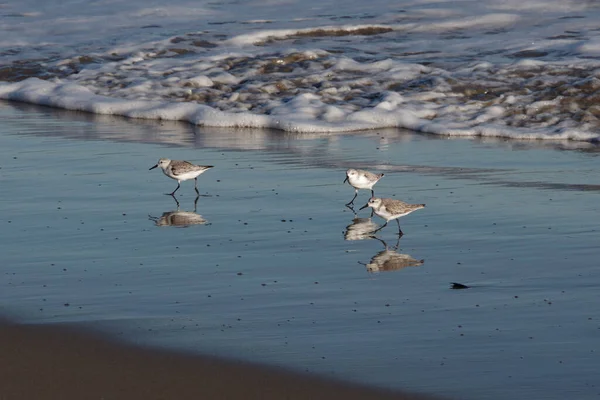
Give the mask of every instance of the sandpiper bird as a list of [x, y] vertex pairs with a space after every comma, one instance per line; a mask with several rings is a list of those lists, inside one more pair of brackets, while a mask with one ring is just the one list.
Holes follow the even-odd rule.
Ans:
[[390, 220], [396, 219], [399, 230], [399, 236], [403, 235], [398, 218], [409, 214], [417, 210], [425, 207], [425, 204], [409, 204], [396, 199], [372, 197], [367, 204], [360, 208], [361, 210], [367, 207], [371, 207], [376, 215], [386, 220], [385, 224], [372, 233], [374, 233], [384, 228]]
[[343, 183], [349, 182], [349, 183], [355, 190], [355, 194], [351, 201], [345, 205], [350, 206], [354, 201], [358, 194], [358, 189], [370, 189], [372, 198], [374, 195], [373, 187], [385, 174], [375, 174], [365, 170], [355, 169], [348, 169], [346, 172], [346, 177]]
[[180, 188], [181, 181], [185, 181], [191, 179], [195, 179], [195, 190], [198, 195], [199, 193], [197, 186], [197, 177], [208, 169], [213, 168], [213, 166], [205, 166], [195, 165], [187, 161], [175, 160], [171, 160], [167, 158], [160, 158], [158, 163], [149, 169], [150, 170], [160, 167], [165, 175], [173, 179], [178, 181], [178, 187], [168, 195], [174, 196], [175, 192]]

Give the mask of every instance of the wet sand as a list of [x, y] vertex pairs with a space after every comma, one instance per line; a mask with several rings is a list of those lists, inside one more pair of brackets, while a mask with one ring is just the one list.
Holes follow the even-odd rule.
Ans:
[[[0, 300], [4, 314], [27, 327], [75, 325], [139, 347], [178, 351], [180, 355], [214, 356], [373, 387], [475, 400], [597, 398], [599, 304], [595, 300], [600, 278], [597, 267], [598, 239], [600, 145], [591, 143], [452, 140], [391, 130], [341, 135], [295, 135], [269, 131], [213, 130], [172, 123], [113, 118], [0, 102], [0, 181], [4, 194], [0, 206], [0, 255]], [[428, 206], [400, 220], [405, 235], [398, 241], [395, 222], [371, 236], [383, 220], [358, 210], [370, 193], [359, 192], [354, 213], [344, 206], [355, 193], [343, 182], [345, 169], [351, 167], [386, 173], [375, 189], [377, 195]], [[195, 204], [193, 182], [183, 182], [175, 200], [166, 194], [177, 185], [152, 167], [161, 156], [216, 166], [197, 180], [202, 195]], [[450, 281], [468, 284], [468, 289], [452, 291]]]
[[264, 399], [338, 399], [425, 400], [431, 397], [395, 393], [338, 382], [327, 381], [314, 376], [302, 375], [250, 364], [171, 352], [129, 346], [109, 341], [105, 337], [65, 327], [15, 325], [4, 321], [0, 326], [1, 381], [0, 396], [1, 400], [37, 399], [41, 400], [100, 399]]

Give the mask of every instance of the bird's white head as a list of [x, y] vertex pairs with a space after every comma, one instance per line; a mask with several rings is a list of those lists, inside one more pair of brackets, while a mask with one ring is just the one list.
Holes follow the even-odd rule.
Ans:
[[382, 200], [381, 198], [373, 197], [368, 201], [368, 206], [373, 208], [377, 208], [382, 204]]
[[379, 207], [382, 203], [382, 199], [380, 198], [379, 198], [374, 197], [370, 198], [367, 204], [366, 204], [362, 207], [359, 209], [361, 210], [365, 208], [370, 207], [375, 209]]
[[159, 167], [163, 170], [164, 170], [168, 167], [171, 162], [171, 160], [167, 158], [160, 158], [158, 161], [158, 163], [149, 169], [151, 170], [155, 168]]
[[346, 171], [346, 175], [349, 177], [356, 177], [358, 175], [358, 171], [355, 169], [349, 169]]
[[350, 179], [354, 179], [358, 177], [358, 171], [354, 169], [348, 169], [346, 172], [346, 178], [344, 179], [344, 183], [345, 183]]

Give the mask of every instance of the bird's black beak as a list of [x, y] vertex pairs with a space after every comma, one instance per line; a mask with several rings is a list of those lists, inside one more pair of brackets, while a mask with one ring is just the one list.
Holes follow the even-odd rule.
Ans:
[[346, 176], [345, 180], [342, 182], [345, 183], [348, 181], [348, 176]]
[[154, 169], [158, 167], [158, 164], [157, 164], [152, 167], [148, 169], [150, 170]]
[[358, 209], [361, 210], [367, 208], [369, 205], [368, 203], [366, 204], [360, 208]]

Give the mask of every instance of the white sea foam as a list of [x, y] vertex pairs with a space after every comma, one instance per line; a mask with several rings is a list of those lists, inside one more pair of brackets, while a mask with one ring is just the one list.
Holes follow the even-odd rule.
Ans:
[[0, 69], [0, 79], [13, 82], [0, 83], [0, 97], [68, 109], [138, 118], [180, 120], [203, 126], [269, 128], [298, 132], [334, 132], [397, 127], [443, 135], [600, 141], [600, 98], [597, 81], [600, 73], [600, 33], [597, 28], [600, 10], [589, 2], [540, 1], [496, 2], [492, 0], [432, 3], [426, 0], [395, 3], [379, 0], [367, 3], [350, 0], [341, 5], [313, 0], [260, 1], [230, 5], [205, 1], [176, 0], [167, 8], [160, 4], [134, 0], [124, 3], [100, 0], [85, 8], [83, 0], [70, 0], [66, 2], [27, 0], [7, 5], [3, 10], [9, 17], [0, 18], [0, 51], [10, 67]]
[[[502, 115], [504, 111], [501, 107], [491, 107], [480, 113], [475, 121], [447, 123], [433, 122], [428, 119], [432, 117], [433, 112], [402, 107], [397, 100], [384, 100], [375, 107], [348, 113], [338, 108], [324, 105], [317, 96], [306, 94], [297, 97], [274, 111], [273, 115], [257, 115], [249, 113], [226, 113], [204, 105], [182, 102], [167, 102], [126, 100], [97, 95], [82, 86], [69, 83], [57, 84], [33, 78], [20, 82], [0, 86], [0, 97], [8, 99], [73, 110], [103, 114], [118, 115], [133, 118], [189, 121], [193, 124], [216, 127], [272, 128], [295, 132], [330, 132], [351, 131], [391, 127], [400, 127], [428, 133], [456, 136], [506, 137], [524, 139], [548, 139], [597, 140], [597, 135], [572, 129], [566, 129], [549, 134], [542, 129], [525, 131], [507, 128], [485, 123]], [[319, 115], [328, 115], [320, 120]]]

